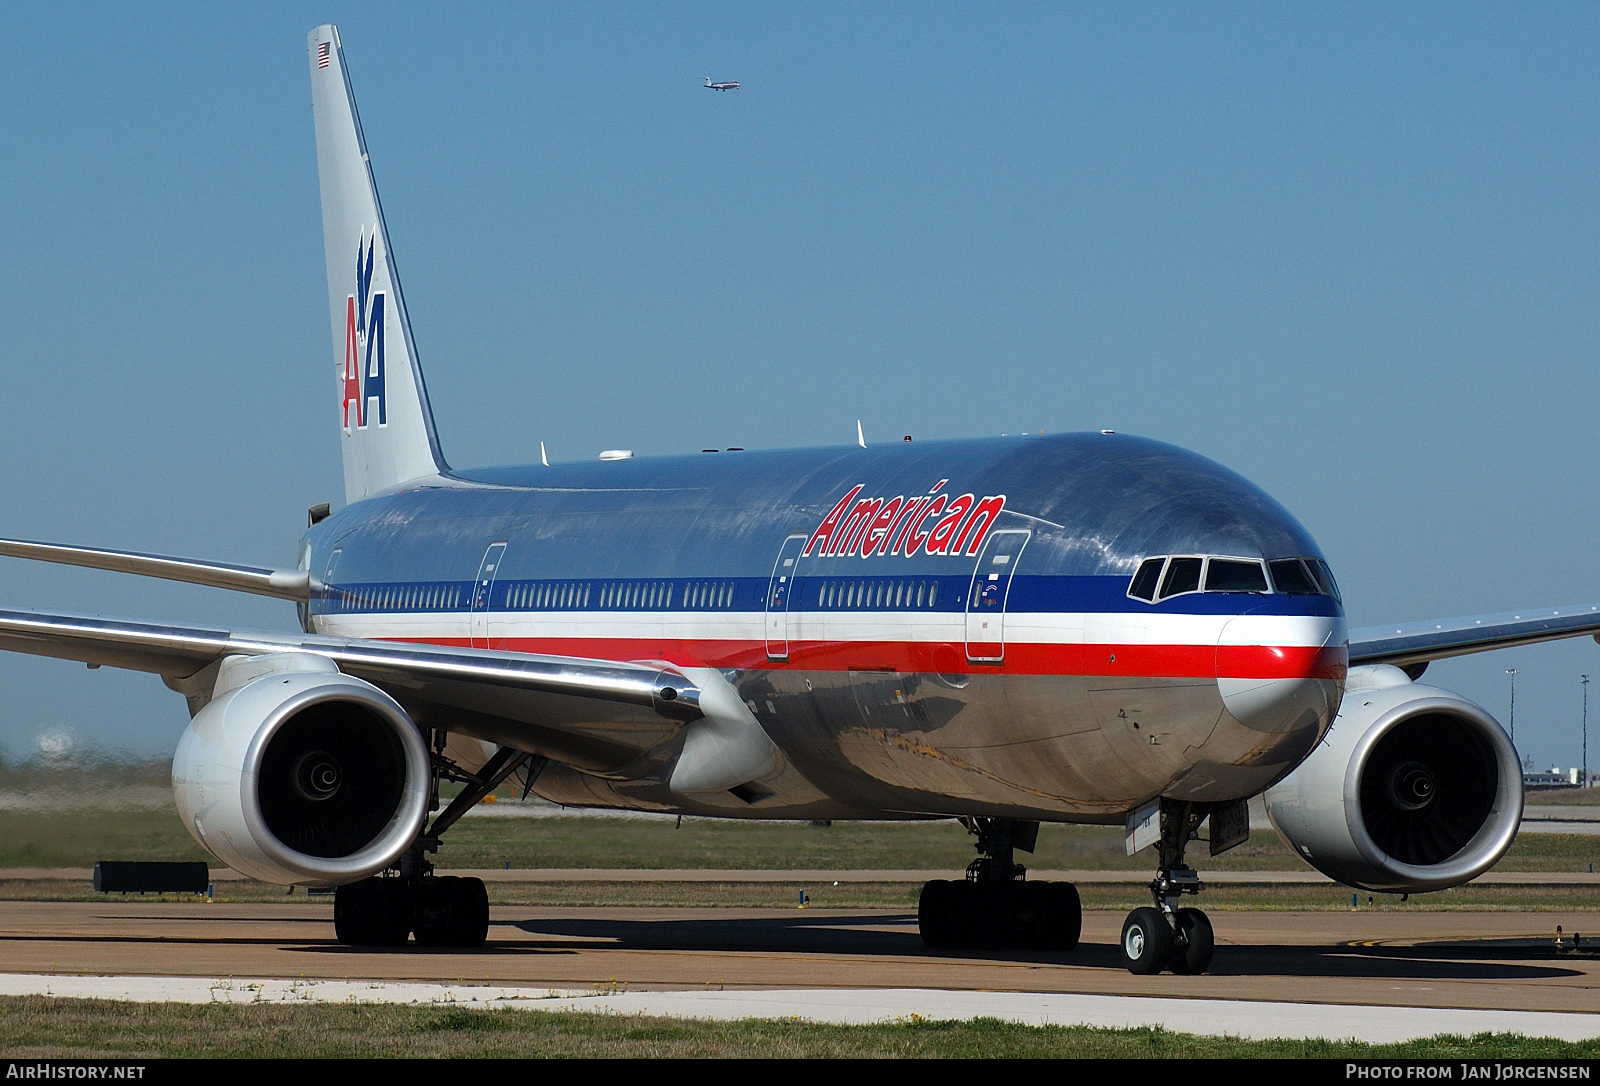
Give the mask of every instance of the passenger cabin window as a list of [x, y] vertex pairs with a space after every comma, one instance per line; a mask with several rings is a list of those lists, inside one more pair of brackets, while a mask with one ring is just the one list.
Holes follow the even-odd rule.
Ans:
[[858, 580], [839, 581], [827, 580], [817, 585], [816, 605], [820, 608], [848, 610], [930, 608], [936, 606], [938, 597], [938, 582], [901, 580], [866, 582]]
[[1277, 593], [1291, 595], [1324, 595], [1339, 599], [1337, 587], [1327, 566], [1321, 559], [1310, 557], [1281, 559], [1266, 563], [1253, 559], [1225, 556], [1160, 556], [1144, 559], [1131, 579], [1127, 593], [1130, 597], [1153, 603], [1178, 595], [1200, 591], [1211, 593]]

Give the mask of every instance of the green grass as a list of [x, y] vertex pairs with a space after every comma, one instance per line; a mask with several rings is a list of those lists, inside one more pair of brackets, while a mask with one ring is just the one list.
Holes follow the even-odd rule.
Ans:
[[[527, 870], [578, 868], [860, 871], [941, 870], [957, 875], [974, 855], [970, 838], [954, 821], [841, 823], [823, 826], [797, 822], [596, 818], [576, 815], [546, 818], [468, 817], [451, 829], [436, 860], [442, 867]], [[86, 766], [51, 769], [0, 766], [0, 793], [22, 799], [6, 812], [7, 833], [0, 838], [0, 867], [87, 867], [99, 860], [208, 860], [182, 826], [171, 808], [164, 764], [128, 767]], [[1034, 870], [1151, 871], [1149, 855], [1126, 856], [1119, 827], [1048, 825], [1041, 829], [1038, 852], [1018, 858]], [[1269, 826], [1256, 826], [1251, 841], [1217, 858], [1206, 855], [1203, 842], [1191, 851], [1191, 861], [1216, 888], [1208, 902], [1226, 894], [1229, 881], [1247, 881], [1250, 871], [1305, 869]], [[1584, 872], [1600, 861], [1600, 836], [1531, 834], [1521, 834], [1497, 872]], [[1530, 800], [1556, 796], [1562, 804], [1600, 790], [1532, 794]], [[1484, 903], [1468, 894], [1459, 904]]]
[[866, 1026], [826, 1026], [791, 1020], [700, 1022], [638, 1016], [479, 1009], [451, 1006], [143, 1004], [33, 997], [0, 997], [0, 1049], [9, 1059], [306, 1058], [864, 1058], [1347, 1059], [1593, 1059], [1600, 1056], [1600, 1042], [1571, 1043], [1506, 1035], [1442, 1036], [1400, 1044], [1282, 1040], [1256, 1042], [1182, 1034], [1158, 1028], [1114, 1030], [1079, 1027], [1031, 1027], [982, 1018], [960, 1021], [921, 1019]]
[[[574, 817], [551, 818], [466, 818], [451, 830], [436, 860], [442, 867], [527, 870], [581, 868], [749, 870], [937, 870], [956, 876], [973, 856], [970, 838], [955, 823], [838, 823], [828, 826], [788, 822], [769, 823], [685, 819], [680, 826], [671, 821]], [[6, 835], [0, 841], [0, 867], [89, 867], [99, 860], [208, 860], [170, 809], [68, 809], [8, 811]], [[1041, 832], [1038, 852], [1018, 858], [1033, 869], [1145, 872], [1152, 867], [1148, 855], [1126, 857], [1119, 828], [1047, 825]], [[1495, 870], [1503, 872], [1584, 872], [1600, 861], [1600, 836], [1522, 834]], [[1204, 878], [1220, 887], [1261, 870], [1302, 870], [1304, 866], [1269, 828], [1258, 827], [1249, 843], [1221, 857], [1208, 857], [1201, 848], [1192, 859]]]
[[1527, 793], [1525, 801], [1531, 805], [1592, 806], [1600, 806], [1600, 785], [1583, 789], [1571, 788], [1544, 790]]
[[[34, 997], [0, 998], [0, 1049], [10, 1058], [142, 1059], [221, 1056], [646, 1058], [785, 1056], [797, 1057], [1024, 1058], [1596, 1058], [1600, 1047], [1506, 1036], [1440, 1037], [1397, 1046], [1299, 1041], [1247, 1042], [1145, 1029], [1036, 1028], [983, 1020], [947, 1022], [916, 1019], [879, 1026], [835, 1027], [788, 1021], [705, 1023], [639, 1017], [480, 1010], [460, 1007], [157, 1005]], [[961, 870], [973, 854], [968, 836], [953, 822], [834, 824], [603, 819], [575, 816], [552, 818], [469, 818], [453, 829], [438, 862], [452, 868], [675, 868], [850, 871]], [[100, 859], [207, 860], [172, 814], [163, 765], [136, 770], [84, 767], [49, 770], [0, 766], [0, 791], [28, 799], [7, 812], [0, 867], [87, 867]], [[812, 907], [914, 910], [919, 884], [901, 879], [868, 882], [790, 879], [779, 876], [765, 882], [496, 881], [488, 887], [495, 906], [651, 906], [794, 907], [803, 889]], [[1250, 871], [1300, 869], [1300, 863], [1267, 827], [1258, 827], [1250, 843], [1220, 858], [1194, 857], [1209, 882], [1206, 909], [1350, 909], [1350, 891], [1334, 885], [1250, 886]], [[1377, 895], [1374, 909], [1592, 910], [1593, 892], [1476, 885], [1408, 899]], [[1037, 869], [1149, 871], [1148, 856], [1125, 857], [1118, 828], [1047, 826], [1028, 864]], [[1498, 868], [1502, 871], [1581, 871], [1600, 859], [1600, 838], [1525, 834]], [[0, 896], [42, 900], [104, 900], [83, 881], [0, 879]], [[1085, 908], [1123, 910], [1148, 902], [1143, 884], [1081, 883]], [[284, 889], [247, 881], [218, 884], [221, 901], [283, 901]], [[290, 900], [329, 908], [331, 899], [295, 892]]]
[[[922, 884], [908, 881], [819, 883], [776, 879], [758, 882], [681, 881], [663, 880], [628, 882], [574, 880], [489, 882], [488, 895], [492, 906], [544, 907], [731, 908], [784, 909], [798, 907], [800, 891], [806, 892], [808, 907], [823, 909], [877, 909], [914, 912]], [[1593, 912], [1595, 905], [1593, 890], [1537, 887], [1466, 887], [1403, 899], [1394, 895], [1357, 895], [1361, 911], [1465, 911], [1543, 913]], [[1324, 886], [1211, 886], [1199, 903], [1209, 912], [1267, 911], [1342, 912], [1351, 910], [1351, 890], [1332, 884]], [[0, 878], [0, 900], [105, 901], [109, 896], [95, 891], [86, 880]], [[289, 902], [331, 906], [331, 898], [242, 879], [216, 884], [215, 901], [226, 903]], [[1144, 886], [1080, 882], [1078, 886], [1085, 909], [1123, 913], [1150, 902]], [[140, 901], [198, 900], [199, 895], [109, 895], [115, 900]]]
[[[575, 814], [543, 818], [469, 817], [453, 827], [436, 859], [442, 868], [524, 870], [606, 868], [852, 872], [931, 870], [957, 875], [972, 857], [971, 839], [955, 822], [835, 823], [600, 818]], [[0, 766], [0, 793], [23, 799], [6, 813], [7, 832], [0, 840], [0, 867], [89, 867], [99, 860], [209, 860], [183, 828], [171, 808], [165, 765], [119, 766], [88, 765], [51, 768]], [[499, 905], [576, 905], [789, 907], [804, 890], [815, 907], [914, 909], [920, 884], [910, 877], [870, 883], [779, 877], [760, 883], [643, 881], [495, 882], [490, 897]], [[1208, 883], [1207, 909], [1343, 910], [1351, 907], [1351, 890], [1334, 884], [1267, 886], [1251, 884], [1252, 871], [1305, 869], [1269, 827], [1257, 826], [1250, 842], [1215, 859], [1198, 846], [1192, 858]], [[1477, 884], [1408, 898], [1373, 894], [1372, 908], [1561, 911], [1593, 908], [1591, 890]], [[1018, 857], [1034, 870], [1148, 872], [1149, 855], [1126, 856], [1119, 827], [1044, 826], [1036, 854]], [[1523, 833], [1497, 868], [1498, 872], [1586, 872], [1600, 859], [1600, 837]], [[93, 901], [100, 897], [82, 881], [0, 879], [0, 894], [13, 898]], [[1081, 880], [1085, 907], [1124, 910], [1146, 903], [1143, 883], [1115, 884]], [[262, 884], [229, 881], [217, 885], [219, 899], [236, 901], [283, 900], [283, 889]], [[1566, 803], [1587, 794], [1569, 791], [1531, 795]]]

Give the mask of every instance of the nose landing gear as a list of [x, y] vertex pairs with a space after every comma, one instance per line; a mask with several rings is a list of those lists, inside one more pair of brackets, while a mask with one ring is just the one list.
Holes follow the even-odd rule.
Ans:
[[1120, 947], [1124, 966], [1135, 975], [1153, 975], [1169, 969], [1179, 975], [1201, 975], [1209, 969], [1214, 951], [1214, 930], [1204, 911], [1178, 905], [1184, 894], [1198, 894], [1204, 887], [1196, 872], [1184, 863], [1184, 851], [1210, 812], [1198, 805], [1162, 802], [1160, 814], [1160, 868], [1150, 887], [1156, 905], [1137, 908], [1128, 915], [1122, 928]]

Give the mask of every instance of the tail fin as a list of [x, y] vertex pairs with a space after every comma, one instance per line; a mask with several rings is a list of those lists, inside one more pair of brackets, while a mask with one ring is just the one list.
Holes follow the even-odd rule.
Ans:
[[334, 352], [340, 390], [341, 438], [347, 501], [353, 502], [390, 487], [413, 480], [437, 476], [449, 470], [440, 449], [337, 30], [325, 24], [309, 33], [309, 49]]

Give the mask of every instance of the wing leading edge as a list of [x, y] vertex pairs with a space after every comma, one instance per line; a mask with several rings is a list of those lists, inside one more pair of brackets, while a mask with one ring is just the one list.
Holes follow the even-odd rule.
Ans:
[[0, 539], [0, 555], [147, 576], [274, 597], [304, 603], [310, 596], [310, 578], [307, 571], [248, 566], [101, 548], [96, 548], [14, 539]]
[[87, 616], [4, 610], [0, 612], [0, 649], [158, 674], [172, 688], [202, 704], [209, 697], [215, 669], [224, 659], [289, 653], [308, 654], [328, 660], [341, 671], [381, 688], [423, 722], [528, 749], [564, 754], [581, 764], [654, 747], [702, 715], [700, 685], [668, 666], [333, 637], [150, 624]]
[[1591, 604], [1552, 608], [1541, 608], [1498, 614], [1360, 628], [1350, 631], [1350, 665], [1391, 664], [1412, 672], [1414, 676], [1433, 660], [1592, 634], [1600, 641], [1600, 605]]

